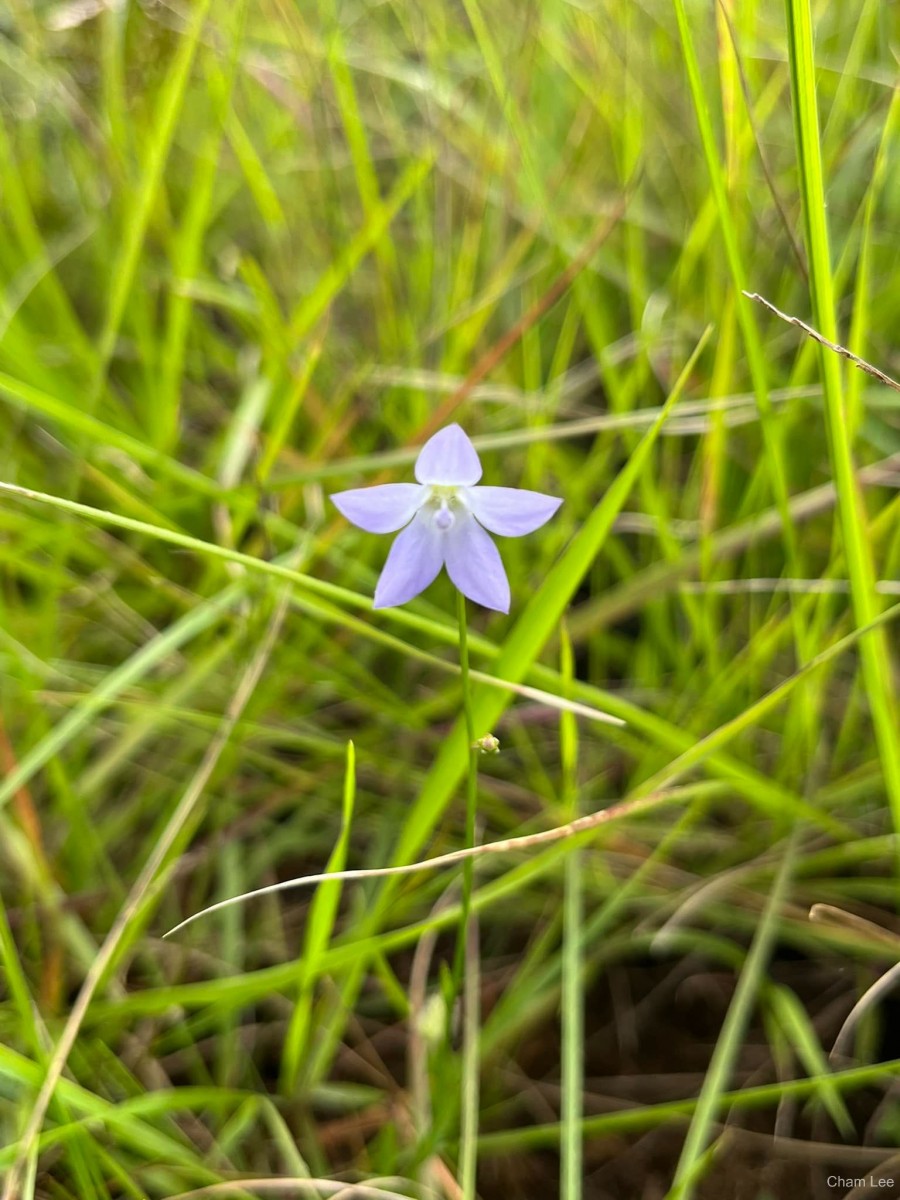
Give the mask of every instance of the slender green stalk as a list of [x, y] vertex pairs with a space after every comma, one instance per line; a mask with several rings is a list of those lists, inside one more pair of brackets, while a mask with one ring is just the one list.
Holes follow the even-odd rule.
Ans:
[[[582, 1116], [584, 1033], [582, 949], [583, 887], [581, 851], [577, 847], [567, 856], [564, 883], [564, 913], [562, 969], [562, 1050], [561, 1161], [560, 1200], [580, 1200], [582, 1192], [583, 1152]], [[574, 713], [564, 711], [560, 717], [560, 745], [563, 807], [567, 820], [574, 820], [578, 814], [577, 776], [578, 736]], [[573, 650], [567, 628], [564, 623], [561, 628], [561, 669], [564, 691], [568, 695], [574, 674]]]
[[[463, 705], [469, 749], [467, 778], [465, 843], [468, 848], [474, 846], [477, 805], [477, 755], [469, 673], [466, 600], [461, 592], [457, 592], [460, 659]], [[473, 862], [469, 858], [463, 868], [463, 926], [468, 917], [471, 899]]]
[[[475, 737], [470, 678], [466, 602], [461, 592], [457, 592], [457, 606], [463, 711], [468, 745], [466, 800], [465, 845], [468, 849], [474, 846], [477, 808], [477, 748], [475, 744]], [[470, 916], [473, 881], [473, 859], [468, 859], [463, 863], [462, 880], [462, 895], [459, 930], [453, 967], [453, 997], [458, 996], [464, 968], [468, 921]]]
[[463, 1200], [475, 1200], [476, 1192], [478, 1149], [480, 1026], [480, 973], [478, 923], [477, 917], [473, 915], [469, 919], [467, 929], [467, 946], [463, 992], [463, 1035], [461, 1089], [459, 1182]]
[[[474, 863], [470, 857], [463, 864], [460, 920], [454, 968], [453, 996], [458, 995], [459, 981], [463, 980], [463, 1044], [461, 1086], [461, 1132], [459, 1178], [463, 1200], [474, 1200], [476, 1180], [479, 1089], [479, 980], [477, 923], [471, 911]], [[469, 744], [466, 801], [465, 845], [469, 849], [475, 845], [477, 804], [477, 754], [471, 698], [468, 646], [466, 600], [461, 592], [457, 592], [457, 604], [462, 695], [466, 731]]]

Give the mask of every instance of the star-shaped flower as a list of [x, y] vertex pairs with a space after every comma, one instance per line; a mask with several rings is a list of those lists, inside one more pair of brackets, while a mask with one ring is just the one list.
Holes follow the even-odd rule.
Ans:
[[340, 492], [330, 497], [347, 520], [370, 533], [388, 533], [402, 530], [393, 543], [375, 591], [374, 608], [403, 605], [430, 585], [445, 565], [453, 585], [465, 596], [488, 608], [508, 613], [511, 591], [499, 552], [487, 532], [515, 538], [537, 530], [557, 511], [562, 499], [523, 489], [477, 485], [483, 471], [474, 446], [459, 424], [451, 424], [432, 436], [422, 448], [413, 470], [418, 483], [386, 484]]

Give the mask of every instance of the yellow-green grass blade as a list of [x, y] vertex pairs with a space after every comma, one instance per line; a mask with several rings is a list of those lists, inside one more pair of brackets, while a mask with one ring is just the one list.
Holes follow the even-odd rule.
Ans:
[[[581, 1133], [583, 1106], [585, 1048], [584, 1043], [585, 1004], [582, 941], [583, 913], [583, 884], [581, 851], [575, 850], [567, 859], [565, 868], [561, 1011], [562, 1029], [562, 1096], [560, 1162], [560, 1200], [581, 1200], [583, 1180], [583, 1151]], [[563, 713], [560, 718], [561, 801], [568, 820], [578, 816], [578, 730], [573, 713]], [[574, 671], [574, 657], [571, 641], [563, 624], [561, 646], [561, 675], [564, 688], [570, 694]]]
[[[646, 1131], [673, 1120], [684, 1120], [696, 1112], [700, 1100], [694, 1098], [655, 1105], [640, 1106], [623, 1111], [586, 1117], [582, 1125], [584, 1136], [597, 1138]], [[777, 1106], [783, 1100], [808, 1097], [815, 1094], [822, 1081], [815, 1078], [785, 1081], [720, 1093], [716, 1099], [715, 1113], [724, 1115], [731, 1111], [754, 1111]], [[554, 1123], [483, 1134], [480, 1139], [481, 1152], [485, 1155], [520, 1153], [532, 1149], [556, 1147], [559, 1136], [559, 1125]], [[837, 1089], [852, 1091], [873, 1085], [878, 1086], [895, 1079], [900, 1073], [900, 1058], [881, 1063], [852, 1068], [831, 1074], [830, 1081]]]
[[774, 984], [768, 991], [768, 998], [773, 1010], [785, 1033], [796, 1049], [801, 1062], [812, 1078], [821, 1080], [820, 1098], [840, 1133], [849, 1142], [854, 1134], [854, 1125], [840, 1091], [830, 1083], [831, 1068], [810, 1017], [802, 1003], [790, 988]]
[[[838, 342], [818, 119], [812, 21], [809, 0], [786, 0], [789, 62], [797, 155], [810, 279], [810, 296], [814, 325], [829, 341]], [[855, 474], [839, 358], [825, 347], [819, 347], [829, 448], [837, 496], [837, 507], [850, 584], [853, 610], [858, 626], [869, 626], [881, 607], [874, 586], [874, 576], [867, 515]], [[898, 718], [892, 680], [892, 654], [883, 628], [873, 628], [860, 646], [861, 666], [895, 829], [900, 833], [900, 740], [897, 736]]]

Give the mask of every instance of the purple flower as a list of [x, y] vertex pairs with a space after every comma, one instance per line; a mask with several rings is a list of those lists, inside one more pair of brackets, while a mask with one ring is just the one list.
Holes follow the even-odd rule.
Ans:
[[350, 522], [371, 533], [389, 533], [401, 530], [393, 544], [375, 590], [374, 608], [403, 605], [429, 586], [445, 565], [451, 580], [462, 594], [485, 607], [506, 613], [510, 604], [510, 588], [500, 555], [487, 532], [516, 538], [540, 528], [557, 510], [562, 500], [537, 492], [506, 487], [476, 486], [483, 472], [475, 447], [458, 423], [441, 429], [425, 443], [416, 461], [414, 473], [418, 483], [388, 484], [339, 492], [330, 498]]

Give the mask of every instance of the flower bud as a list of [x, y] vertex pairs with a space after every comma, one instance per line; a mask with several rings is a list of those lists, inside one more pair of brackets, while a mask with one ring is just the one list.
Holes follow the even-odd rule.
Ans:
[[473, 743], [472, 749], [479, 749], [482, 753], [491, 754], [498, 753], [500, 746], [499, 740], [492, 734], [489, 733], [484, 735]]

